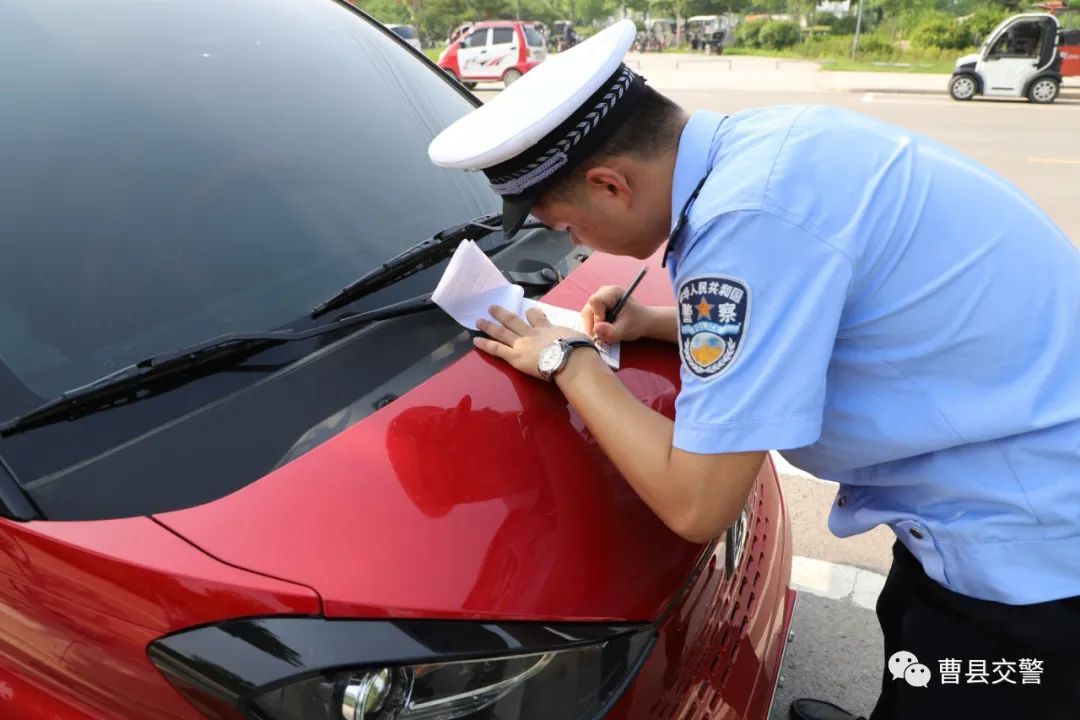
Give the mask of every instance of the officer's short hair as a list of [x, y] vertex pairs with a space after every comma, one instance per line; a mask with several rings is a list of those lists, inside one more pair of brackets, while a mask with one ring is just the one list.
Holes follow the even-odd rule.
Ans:
[[651, 87], [646, 85], [641, 103], [629, 118], [596, 153], [543, 191], [544, 199], [563, 200], [569, 199], [577, 191], [587, 171], [614, 157], [627, 156], [642, 160], [650, 160], [677, 147], [680, 121], [685, 113], [680, 106]]

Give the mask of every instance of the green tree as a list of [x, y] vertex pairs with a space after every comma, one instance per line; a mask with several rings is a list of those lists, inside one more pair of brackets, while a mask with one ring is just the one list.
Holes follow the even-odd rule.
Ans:
[[874, 9], [880, 12], [882, 17], [882, 26], [895, 38], [901, 39], [909, 37], [914, 28], [925, 19], [934, 15], [935, 0], [871, 0], [867, 7], [867, 11]]
[[1012, 13], [1007, 9], [997, 7], [985, 6], [975, 11], [964, 23], [971, 36], [972, 42], [977, 44], [987, 39], [989, 35], [1000, 22]]
[[736, 36], [739, 44], [747, 47], [756, 48], [762, 47], [761, 36], [761, 32], [764, 27], [769, 21], [764, 18], [761, 18], [749, 21], [745, 21], [738, 26], [736, 30]]
[[619, 8], [615, 3], [610, 0], [576, 0], [575, 16], [578, 22], [583, 23], [590, 23], [604, 19], [617, 13]]
[[399, 0], [353, 0], [353, 4], [369, 13], [381, 22], [386, 23], [411, 23], [413, 19], [404, 3]]
[[473, 12], [467, 0], [426, 0], [425, 8], [426, 18], [426, 26], [425, 30], [440, 39], [445, 39], [451, 30], [463, 22], [473, 18]]

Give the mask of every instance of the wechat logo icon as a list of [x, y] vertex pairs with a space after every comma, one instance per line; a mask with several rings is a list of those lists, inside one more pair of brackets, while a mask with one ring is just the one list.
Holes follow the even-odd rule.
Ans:
[[931, 672], [928, 666], [921, 664], [913, 653], [906, 651], [898, 651], [891, 656], [887, 664], [893, 680], [902, 679], [913, 687], [927, 687], [931, 678]]

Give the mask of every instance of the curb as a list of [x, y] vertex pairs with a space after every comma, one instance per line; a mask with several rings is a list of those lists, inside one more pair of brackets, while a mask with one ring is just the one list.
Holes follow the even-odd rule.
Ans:
[[856, 93], [904, 94], [909, 95], [948, 95], [947, 89], [942, 89], [938, 90], [930, 89], [898, 88], [847, 88], [840, 91]]
[[[852, 93], [862, 93], [916, 95], [941, 96], [948, 96], [948, 89], [942, 89], [937, 90], [929, 89], [899, 88], [849, 88], [841, 89], [837, 88], [836, 91], [844, 91]], [[1080, 99], [1080, 88], [1069, 87], [1061, 90], [1058, 97], [1066, 99]]]
[[854, 566], [795, 555], [792, 564], [791, 586], [798, 591], [831, 600], [845, 600], [863, 609], [873, 611], [886, 579], [886, 575]]

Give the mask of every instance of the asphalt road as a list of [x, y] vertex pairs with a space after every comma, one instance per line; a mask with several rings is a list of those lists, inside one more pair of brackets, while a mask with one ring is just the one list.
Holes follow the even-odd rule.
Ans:
[[[865, 113], [923, 134], [956, 148], [1006, 177], [1026, 192], [1051, 215], [1073, 241], [1080, 246], [1080, 99], [1063, 99], [1051, 106], [1036, 106], [1023, 101], [983, 100], [959, 103], [944, 95], [923, 95], [851, 92], [817, 93], [752, 92], [741, 91], [676, 92], [670, 95], [687, 109], [708, 109], [726, 112], [763, 105], [788, 103], [837, 105]], [[958, 203], [971, 203], [970, 212], [979, 212], [974, 198], [957, 198]]]
[[[777, 104], [829, 104], [853, 109], [908, 128], [955, 147], [1006, 177], [1026, 192], [1055, 219], [1074, 243], [1080, 244], [1080, 93], [1070, 89], [1062, 99], [1050, 106], [1036, 106], [1024, 101], [998, 100], [980, 100], [964, 103], [954, 102], [947, 95], [868, 92], [757, 91], [736, 89], [712, 90], [666, 90], [667, 94], [689, 110], [706, 109], [723, 112], [734, 112], [745, 108]], [[972, 198], [957, 198], [958, 204], [971, 204], [970, 212], [979, 212]], [[483, 99], [495, 95], [493, 91], [484, 90], [479, 93]]]
[[[1037, 106], [1021, 101], [979, 100], [959, 104], [943, 94], [900, 92], [806, 91], [807, 84], [794, 72], [788, 76], [789, 89], [747, 90], [741, 87], [682, 89], [686, 82], [665, 89], [664, 80], [673, 74], [654, 73], [656, 86], [689, 110], [706, 109], [724, 112], [771, 104], [828, 104], [850, 108], [911, 129], [959, 149], [1009, 179], [1036, 200], [1080, 247], [1080, 93], [1073, 87], [1053, 106]], [[835, 496], [835, 485], [800, 474], [788, 465], [781, 475], [793, 527], [795, 562], [792, 583], [801, 590], [793, 621], [793, 632], [770, 720], [787, 720], [787, 706], [792, 698], [807, 696], [831, 700], [859, 714], [869, 715], [876, 700], [883, 662], [880, 635], [873, 607], [891, 560], [892, 532], [882, 527], [855, 538], [841, 540], [830, 535], [825, 521]], [[978, 213], [978, 198], [955, 198], [965, 212]], [[774, 85], [786, 82], [778, 76], [759, 73]], [[883, 74], [879, 86], [888, 86], [889, 76]], [[480, 97], [491, 98], [495, 92], [481, 90]]]

